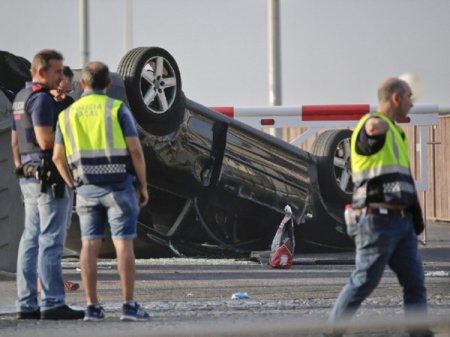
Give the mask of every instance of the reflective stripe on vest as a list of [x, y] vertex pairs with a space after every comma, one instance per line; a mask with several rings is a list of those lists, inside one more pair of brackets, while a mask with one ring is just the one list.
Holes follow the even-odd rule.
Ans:
[[108, 176], [114, 181], [121, 181], [127, 172], [127, 164], [129, 157], [125, 139], [122, 133], [118, 118], [118, 112], [122, 103], [121, 101], [112, 99], [105, 95], [92, 94], [83, 97], [67, 109], [59, 117], [60, 126], [64, 141], [67, 158], [75, 180], [86, 184], [111, 181]]
[[[402, 137], [402, 131], [389, 118], [382, 114], [378, 113], [373, 113], [365, 115], [358, 124], [353, 133], [351, 140], [351, 157], [352, 177], [355, 188], [352, 203], [354, 207], [362, 207], [366, 205], [367, 189], [369, 181], [374, 178], [379, 178], [383, 193], [382, 200], [388, 202], [409, 204], [416, 194], [414, 183], [410, 171], [407, 139]], [[364, 126], [366, 121], [372, 117], [378, 117], [388, 123], [389, 127], [382, 149], [376, 153], [366, 156], [358, 154], [356, 150], [356, 144], [358, 136]]]

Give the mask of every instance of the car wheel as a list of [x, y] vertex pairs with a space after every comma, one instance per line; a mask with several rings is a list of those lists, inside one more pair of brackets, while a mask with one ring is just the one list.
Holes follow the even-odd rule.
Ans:
[[156, 123], [167, 123], [179, 109], [179, 102], [182, 96], [180, 71], [173, 57], [164, 49], [157, 47], [139, 47], [131, 50], [123, 57], [119, 64], [117, 71], [123, 78], [128, 100], [132, 111], [139, 124]]
[[350, 158], [350, 141], [352, 130], [343, 129], [341, 130], [328, 130], [320, 134], [313, 143], [311, 152], [316, 156], [317, 161], [320, 192], [324, 200], [329, 202], [350, 203], [353, 190], [353, 182], [351, 177]]

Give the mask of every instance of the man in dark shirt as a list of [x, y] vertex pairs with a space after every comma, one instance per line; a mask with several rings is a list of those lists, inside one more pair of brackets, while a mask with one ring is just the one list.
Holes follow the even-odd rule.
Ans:
[[[25, 206], [25, 220], [24, 229], [19, 246], [17, 266], [17, 318], [22, 319], [79, 319], [84, 317], [84, 311], [70, 309], [65, 303], [65, 297], [61, 264], [61, 259], [66, 232], [66, 226], [69, 203], [67, 186], [61, 184], [62, 190], [56, 196], [49, 185], [43, 184], [44, 176], [24, 175], [23, 163], [38, 170], [45, 169], [47, 177], [47, 164], [51, 166], [51, 156], [54, 144], [54, 130], [58, 113], [53, 99], [48, 90], [55, 89], [62, 80], [63, 58], [61, 54], [53, 50], [43, 50], [34, 57], [31, 67], [32, 79], [16, 96], [13, 106], [14, 112], [13, 116], [11, 140], [15, 167], [21, 172], [20, 184]], [[42, 288], [40, 305], [38, 302], [37, 285], [38, 275], [41, 281]], [[47, 163], [44, 167], [43, 162]]]
[[[50, 91], [53, 96], [55, 101], [58, 114], [64, 110], [72, 104], [75, 100], [68, 94], [73, 92], [73, 80], [74, 74], [69, 66], [63, 66], [63, 75], [64, 75], [63, 79], [59, 84], [57, 89]], [[55, 125], [56, 127], [56, 122]]]
[[[59, 84], [57, 89], [49, 90], [54, 99], [58, 115], [62, 111], [71, 105], [74, 101], [73, 97], [67, 95], [73, 91], [73, 80], [74, 74], [69, 66], [63, 66], [63, 79]], [[79, 283], [72, 282], [64, 279], [64, 291], [76, 291], [79, 287]], [[69, 207], [67, 217], [67, 231], [71, 223], [72, 211], [72, 207]], [[69, 205], [73, 205], [74, 194], [73, 191], [69, 190], [69, 199], [68, 201]], [[38, 278], [38, 292], [42, 291], [41, 290], [41, 284]], [[55, 130], [56, 128], [56, 119], [55, 121]]]

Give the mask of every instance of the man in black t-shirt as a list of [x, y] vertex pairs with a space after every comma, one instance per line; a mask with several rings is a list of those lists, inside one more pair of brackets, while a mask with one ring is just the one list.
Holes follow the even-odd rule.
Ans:
[[75, 101], [72, 97], [67, 94], [73, 92], [73, 80], [74, 74], [69, 66], [64, 66], [63, 71], [63, 75], [64, 75], [63, 79], [59, 84], [57, 89], [51, 91], [51, 93], [54, 97], [56, 104], [56, 108], [58, 113], [64, 110], [71, 105]]

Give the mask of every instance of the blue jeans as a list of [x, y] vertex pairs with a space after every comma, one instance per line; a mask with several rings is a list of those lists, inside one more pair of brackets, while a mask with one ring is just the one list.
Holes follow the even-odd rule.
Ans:
[[422, 262], [418, 249], [418, 240], [413, 228], [411, 215], [401, 216], [389, 216], [374, 214], [362, 216], [352, 235], [356, 245], [356, 253], [355, 268], [348, 282], [341, 291], [331, 312], [330, 317], [331, 321], [350, 318], [364, 301], [378, 285], [387, 264], [396, 275], [403, 290], [404, 309], [406, 314], [426, 314], [427, 307], [426, 290], [424, 283], [424, 274]]
[[66, 233], [69, 210], [72, 206], [69, 199], [69, 190], [66, 186], [64, 198], [55, 199], [49, 187], [45, 193], [41, 193], [39, 183], [26, 183], [20, 184], [25, 206], [25, 221], [24, 230], [19, 245], [17, 267], [17, 285], [18, 299], [16, 305], [18, 311], [23, 312], [35, 311], [39, 308], [37, 288], [37, 277], [41, 279], [41, 311], [65, 305], [65, 296], [62, 272], [61, 261]]

